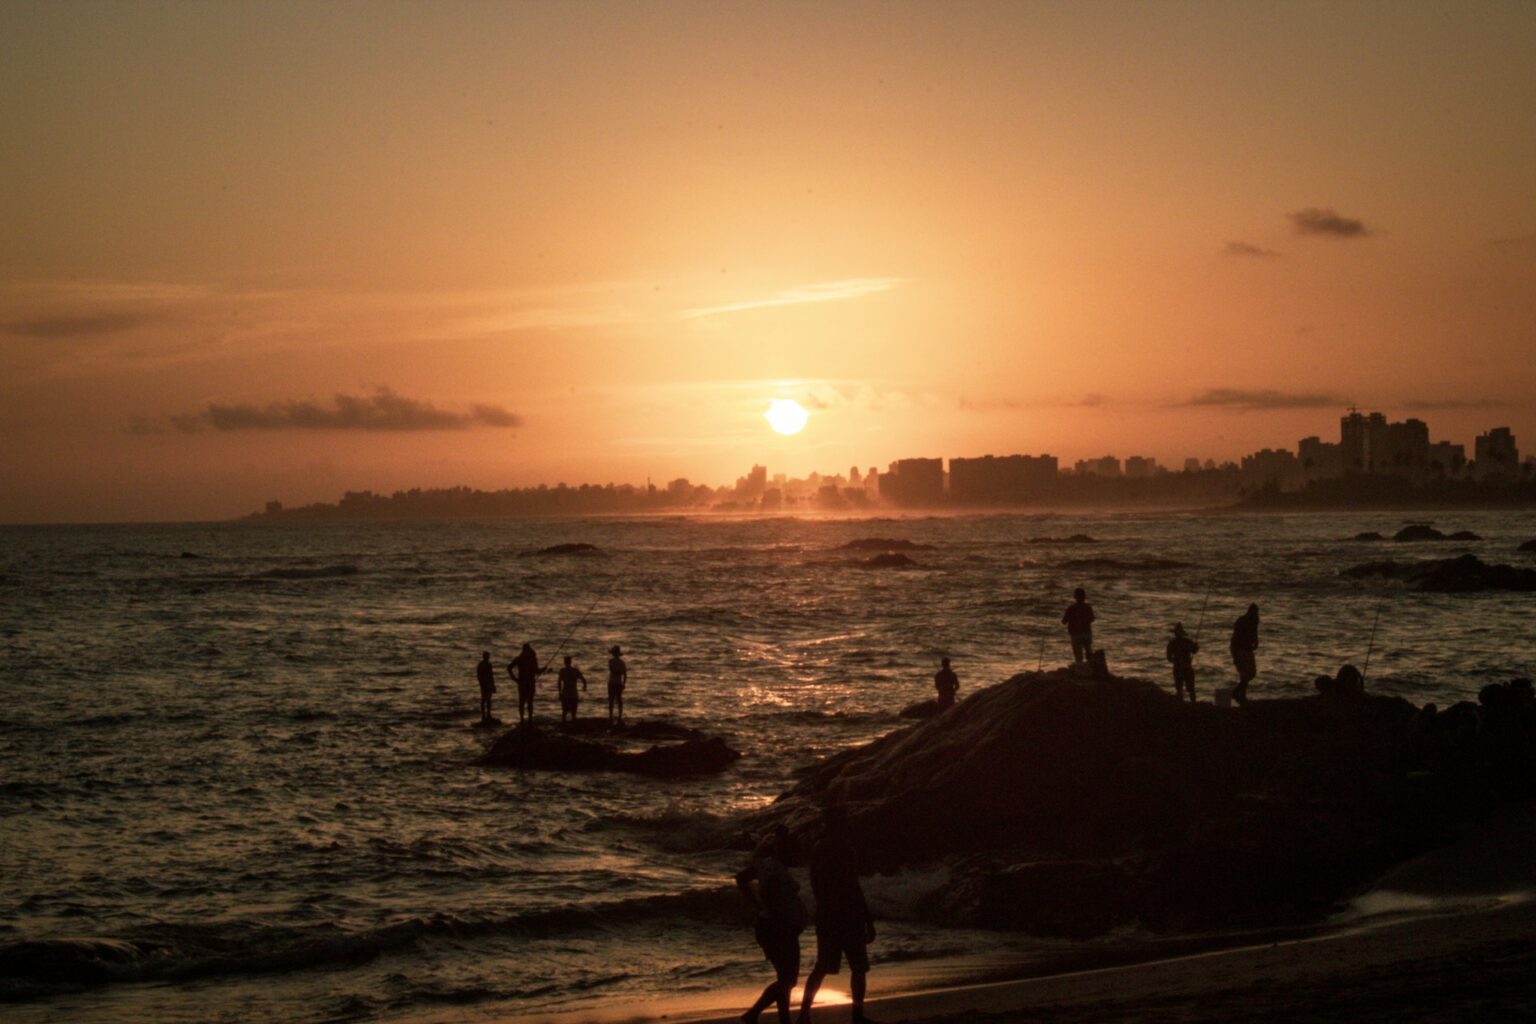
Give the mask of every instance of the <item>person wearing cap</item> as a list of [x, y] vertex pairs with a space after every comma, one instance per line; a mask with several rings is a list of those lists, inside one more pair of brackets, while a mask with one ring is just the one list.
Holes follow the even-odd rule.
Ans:
[[937, 693], [936, 703], [939, 710], [944, 710], [954, 705], [959, 685], [957, 674], [950, 668], [950, 660], [947, 656], [941, 660], [941, 669], [936, 673], [934, 682]]
[[875, 926], [859, 881], [858, 858], [852, 842], [847, 815], [842, 806], [834, 804], [823, 809], [823, 835], [810, 853], [809, 870], [815, 905], [816, 960], [805, 982], [798, 1024], [810, 1024], [813, 1001], [826, 975], [839, 973], [845, 956], [850, 970], [851, 1022], [864, 1022], [863, 1008], [869, 964], [867, 946], [875, 940]]
[[1079, 588], [1074, 591], [1074, 603], [1067, 608], [1061, 621], [1066, 625], [1072, 647], [1075, 662], [1087, 662], [1092, 660], [1093, 649], [1092, 634], [1092, 624], [1095, 620], [1093, 608], [1086, 601], [1085, 589]]
[[1172, 629], [1172, 637], [1167, 645], [1166, 652], [1167, 660], [1172, 663], [1175, 684], [1178, 697], [1182, 700], [1187, 689], [1189, 699], [1192, 703], [1196, 701], [1193, 664], [1192, 660], [1200, 645], [1186, 635], [1182, 622], [1176, 622]]
[[623, 694], [627, 681], [627, 666], [621, 655], [621, 648], [617, 645], [610, 647], [608, 690], [609, 722], [623, 721]]

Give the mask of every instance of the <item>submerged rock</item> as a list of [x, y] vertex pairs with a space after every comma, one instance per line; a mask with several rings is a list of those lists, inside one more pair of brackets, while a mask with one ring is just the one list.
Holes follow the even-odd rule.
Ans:
[[1035, 544], [1086, 544], [1097, 543], [1096, 539], [1086, 534], [1078, 533], [1063, 537], [1043, 536], [1030, 538], [1028, 543]]
[[554, 731], [546, 731], [534, 725], [523, 724], [498, 738], [478, 763], [524, 769], [568, 771], [623, 771], [659, 777], [675, 778], [720, 771], [742, 756], [717, 737], [689, 739], [669, 746], [655, 746], [638, 753], [622, 750], [610, 744], [579, 739]]
[[874, 556], [854, 564], [866, 568], [897, 568], [912, 567], [919, 564], [908, 556], [900, 552], [888, 552]]
[[1085, 937], [1134, 923], [1156, 931], [1268, 926], [1319, 920], [1390, 866], [1440, 844], [1494, 804], [1496, 791], [1529, 792], [1536, 773], [1528, 746], [1519, 747], [1500, 775], [1462, 711], [1425, 726], [1424, 713], [1402, 699], [1368, 695], [1344, 702], [1313, 698], [1252, 702], [1240, 710], [1185, 704], [1150, 682], [1112, 677], [1097, 684], [1059, 671], [1026, 674], [973, 694], [945, 713], [826, 759], [769, 807], [746, 819], [750, 831], [784, 823], [803, 840], [815, 832], [820, 807], [832, 801], [847, 807], [865, 872], [948, 865], [951, 880], [923, 900], [919, 912], [948, 924], [1019, 928], [1042, 934]]
[[1361, 532], [1354, 536], [1353, 541], [1371, 542], [1384, 541], [1385, 539], [1381, 533], [1375, 531]]
[[1522, 543], [1517, 550], [1524, 552], [1536, 552], [1536, 538]]
[[1399, 542], [1436, 541], [1481, 541], [1482, 537], [1471, 531], [1463, 530], [1448, 534], [1444, 533], [1428, 524], [1410, 524], [1397, 532], [1392, 539]]
[[604, 554], [603, 550], [594, 544], [582, 542], [563, 543], [544, 548], [534, 553], [538, 556], [591, 556]]
[[934, 546], [905, 539], [889, 538], [859, 538], [840, 545], [839, 550], [888, 552], [926, 549], [930, 549]]
[[1450, 534], [1447, 539], [1451, 541], [1480, 541], [1484, 538], [1472, 531], [1462, 530]]
[[1456, 558], [1413, 562], [1390, 561], [1366, 563], [1343, 570], [1340, 575], [1356, 578], [1379, 577], [1404, 581], [1418, 590], [1427, 592], [1456, 593], [1490, 590], [1536, 591], [1536, 570], [1501, 564], [1487, 564], [1469, 553]]

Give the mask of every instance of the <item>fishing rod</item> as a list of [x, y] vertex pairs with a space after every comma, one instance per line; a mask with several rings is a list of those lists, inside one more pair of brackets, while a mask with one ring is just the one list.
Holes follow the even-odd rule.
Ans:
[[1037, 664], [1037, 674], [1043, 671], [1043, 658], [1047, 641], [1047, 637], [1043, 629], [1040, 643], [1039, 652], [1039, 656]]
[[1198, 622], [1194, 640], [1197, 645], [1203, 626], [1203, 622], [1206, 612], [1211, 594], [1211, 589], [1208, 588], [1202, 607]]
[[1368, 675], [1372, 653], [1374, 648], [1374, 639], [1376, 635], [1381, 610], [1387, 596], [1383, 594], [1378, 601], [1371, 630], [1367, 654], [1361, 676], [1361, 682], [1362, 688]]
[[551, 664], [555, 661], [578, 629], [583, 625], [599, 602], [611, 591], [620, 577], [616, 576], [598, 595], [588, 607], [579, 620], [571, 628], [550, 659]]

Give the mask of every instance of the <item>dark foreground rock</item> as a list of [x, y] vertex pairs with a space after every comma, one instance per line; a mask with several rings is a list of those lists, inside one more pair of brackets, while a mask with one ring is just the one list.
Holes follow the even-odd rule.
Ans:
[[524, 724], [500, 736], [478, 763], [524, 769], [571, 771], [623, 771], [658, 777], [675, 778], [718, 772], [742, 756], [717, 737], [690, 739], [667, 746], [654, 746], [642, 752], [629, 752], [611, 744], [579, 739], [561, 732]]
[[753, 831], [783, 822], [804, 841], [814, 836], [820, 806], [833, 801], [847, 806], [866, 872], [948, 864], [952, 880], [926, 897], [921, 909], [931, 919], [952, 924], [1018, 928], [1049, 935], [1088, 936], [1133, 923], [1160, 932], [1292, 924], [1318, 920], [1391, 866], [1446, 841], [1505, 797], [1526, 795], [1534, 773], [1529, 735], [1490, 730], [1476, 706], [1463, 704], [1434, 716], [1398, 698], [1364, 696], [1348, 701], [1315, 698], [1253, 702], [1242, 710], [1183, 704], [1150, 682], [1115, 678], [1093, 685], [1065, 672], [1025, 675], [976, 693], [945, 713], [829, 759], [746, 824]]
[[932, 718], [939, 713], [939, 705], [935, 698], [910, 704], [899, 713], [899, 717], [903, 719], [919, 720]]
[[1405, 581], [1419, 591], [1447, 593], [1456, 593], [1492, 590], [1536, 591], [1536, 570], [1483, 562], [1474, 555], [1467, 554], [1451, 559], [1404, 562], [1388, 561], [1367, 563], [1344, 570], [1341, 575], [1356, 578], [1378, 577]]

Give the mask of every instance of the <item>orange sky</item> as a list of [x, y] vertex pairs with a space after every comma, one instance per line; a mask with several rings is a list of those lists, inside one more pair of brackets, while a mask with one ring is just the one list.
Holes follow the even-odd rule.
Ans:
[[[0, 21], [0, 521], [203, 518], [242, 514], [266, 501], [334, 500], [344, 489], [733, 478], [755, 461], [798, 475], [917, 456], [1051, 452], [1066, 461], [1105, 453], [1228, 457], [1335, 429], [1344, 403], [1428, 419], [1434, 435], [1461, 442], [1502, 423], [1536, 449], [1536, 5], [1528, 3], [536, 4], [57, 4], [9, 1]], [[802, 435], [778, 439], [760, 417], [774, 396], [799, 397], [814, 413]]]

